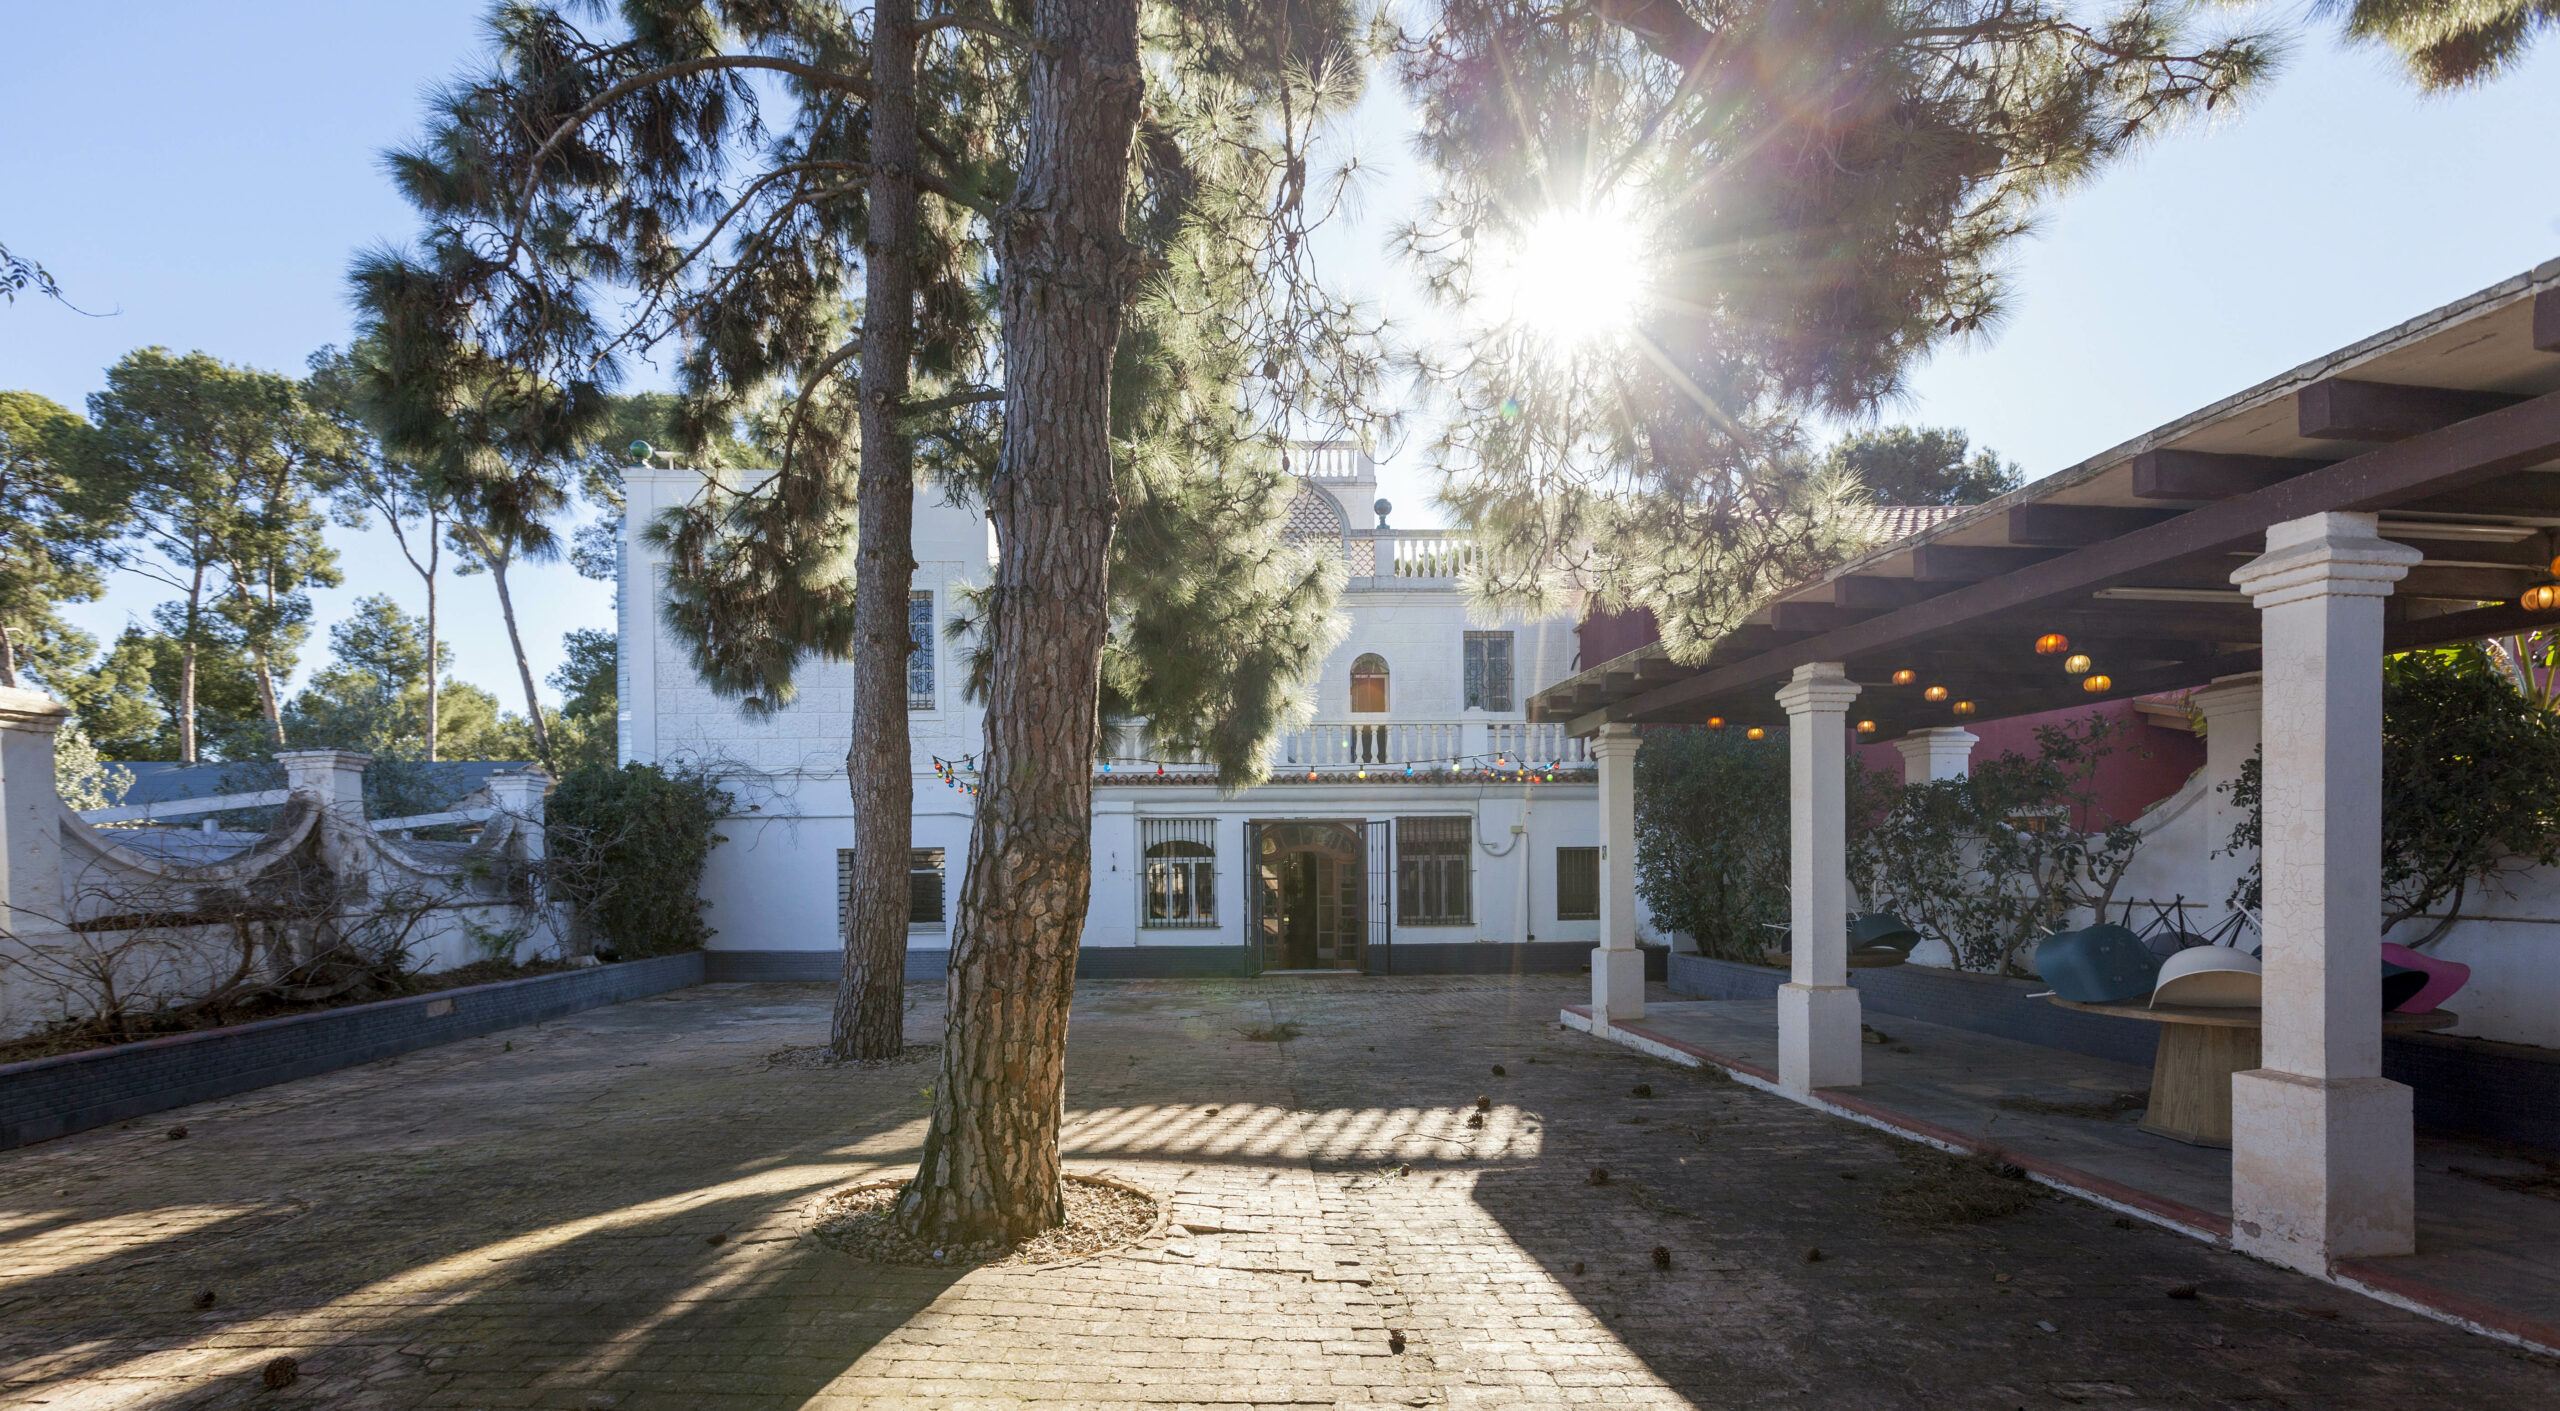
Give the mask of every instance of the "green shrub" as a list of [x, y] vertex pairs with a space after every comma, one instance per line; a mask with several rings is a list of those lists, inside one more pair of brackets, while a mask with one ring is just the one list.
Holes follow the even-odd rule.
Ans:
[[[2396, 655], [2384, 664], [2382, 926], [2388, 940], [2421, 947], [2442, 938], [2473, 889], [2495, 888], [2505, 874], [2560, 864], [2560, 716], [2517, 689], [2513, 678], [2478, 645]], [[2226, 789], [2244, 816], [2224, 848], [2253, 854], [2260, 846], [2261, 765], [2254, 757]], [[2229, 904], [2254, 912], [2261, 902], [2260, 871], [2255, 861], [2235, 887]]]
[[714, 829], [734, 802], [705, 768], [634, 763], [617, 768], [595, 763], [572, 769], [558, 782], [545, 807], [552, 894], [568, 904], [581, 931], [601, 951], [627, 959], [701, 948], [713, 933], [703, 922], [700, 883], [710, 849], [724, 839]]
[[1636, 884], [1658, 924], [1690, 934], [1706, 955], [1754, 963], [1780, 938], [1769, 926], [1787, 923], [1789, 866], [1788, 753], [1783, 735], [1751, 742], [1738, 731], [1655, 729], [1646, 731], [1636, 762]]

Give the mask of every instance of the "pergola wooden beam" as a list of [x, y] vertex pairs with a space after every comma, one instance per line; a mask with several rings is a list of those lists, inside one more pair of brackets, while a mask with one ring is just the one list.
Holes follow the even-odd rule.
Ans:
[[2139, 454], [2131, 464], [2131, 493], [2138, 499], [2199, 502], [2221, 501], [2263, 489], [2333, 463], [2288, 457], [2215, 453], [2178, 450], [2158, 450]]
[[2129, 507], [2029, 504], [2008, 510], [2007, 536], [2010, 543], [2017, 546], [2071, 548], [2082, 547], [2176, 517], [2178, 510]]
[[1576, 717], [1576, 734], [1608, 722], [1639, 720], [1746, 690], [1771, 690], [1801, 663], [1850, 660], [1920, 644], [1989, 619], [2069, 602], [2100, 588], [2131, 580], [2154, 565], [2250, 543], [2272, 525], [2323, 511], [2379, 511], [2454, 492], [2560, 457], [2560, 393], [2551, 393], [2280, 480], [2112, 539], [1801, 641], [1794, 642]]
[[2331, 377], [2307, 385], [2296, 397], [2298, 432], [2305, 439], [2374, 442], [2396, 442], [2520, 403], [2524, 397], [2500, 392], [2391, 383]]

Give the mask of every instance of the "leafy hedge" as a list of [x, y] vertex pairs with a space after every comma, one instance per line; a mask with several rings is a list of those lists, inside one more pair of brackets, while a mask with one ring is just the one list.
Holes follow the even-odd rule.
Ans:
[[562, 777], [545, 805], [549, 872], [553, 894], [568, 904], [582, 935], [602, 954], [627, 960], [701, 948], [714, 932], [703, 922], [700, 883], [711, 847], [724, 840], [714, 829], [735, 802], [706, 769], [634, 763], [615, 768], [595, 763], [574, 768]]
[[1637, 885], [1658, 924], [1693, 936], [1705, 955], [1757, 963], [1788, 919], [1789, 830], [1787, 745], [1783, 735], [1751, 742], [1738, 731], [1647, 729], [1635, 764]]

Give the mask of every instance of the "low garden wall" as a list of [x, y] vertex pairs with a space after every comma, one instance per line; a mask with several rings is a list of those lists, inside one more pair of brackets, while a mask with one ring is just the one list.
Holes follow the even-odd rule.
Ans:
[[701, 983], [705, 976], [704, 953], [696, 951], [326, 1010], [0, 1066], [0, 1150], [140, 1116]]
[[[2484, 1040], [2428, 1034], [2385, 1037], [2384, 1076], [2412, 1087], [2416, 1121], [2420, 1126], [2560, 1151], [2560, 1051]], [[2139, 1065], [2149, 1065], [2156, 1050], [2158, 1025], [2071, 1010], [2029, 996], [2047, 988], [2040, 983], [1913, 965], [1850, 971], [1864, 1009]], [[1668, 987], [1686, 999], [1774, 1001], [1786, 971], [1677, 953], [1669, 958]]]

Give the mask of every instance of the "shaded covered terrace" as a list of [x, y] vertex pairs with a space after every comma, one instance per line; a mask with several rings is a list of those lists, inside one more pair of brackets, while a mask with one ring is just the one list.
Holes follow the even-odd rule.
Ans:
[[[1632, 761], [1641, 724], [1787, 727], [1791, 764], [1793, 973], [1777, 996], [1777, 1085], [1800, 1096], [1861, 1083], [1859, 994], [1847, 984], [1844, 758], [1851, 741], [1903, 740], [1924, 778], [1961, 768], [1962, 750], [1931, 748], [1966, 723], [2218, 682], [2209, 750], [2264, 748], [2263, 1065], [2234, 1080], [2230, 1238], [2239, 1249], [2318, 1274], [2340, 1259], [2411, 1253], [2416, 1244], [2410, 1091], [2383, 1078], [2380, 972], [2381, 665], [2384, 654], [2532, 629], [2560, 619], [2527, 605], [2560, 544], [2560, 265], [2557, 260], [2253, 387], [1781, 594], [1697, 664], [1648, 645], [1591, 668], [1534, 699], [1532, 718], [1568, 721], [1602, 763], [1604, 942], [1592, 965], [1595, 1027], [1643, 1015], [1642, 961], [1635, 948]], [[2036, 645], [2057, 633], [2090, 662], [2076, 675]]]

